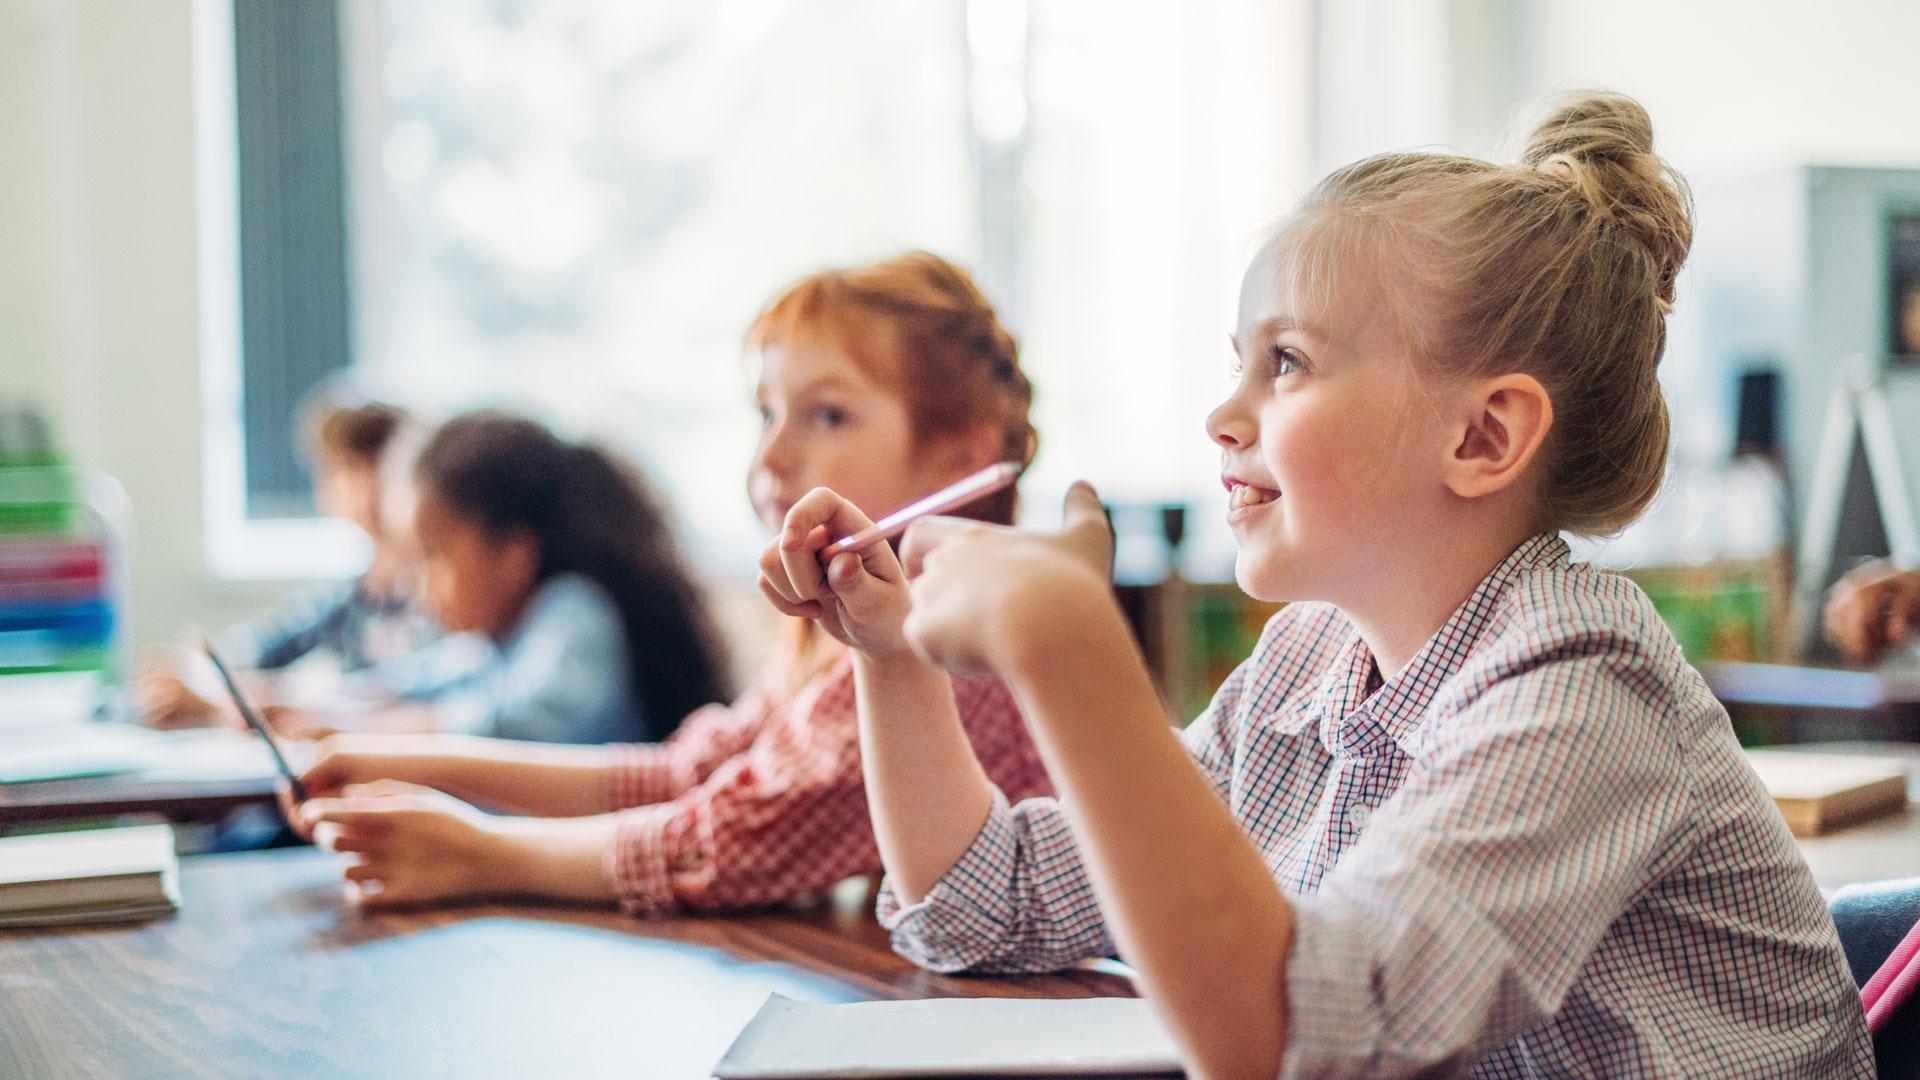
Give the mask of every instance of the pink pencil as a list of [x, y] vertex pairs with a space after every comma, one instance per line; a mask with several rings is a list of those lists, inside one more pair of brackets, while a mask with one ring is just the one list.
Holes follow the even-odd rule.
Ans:
[[899, 535], [917, 518], [948, 512], [1010, 486], [1020, 475], [1022, 467], [1009, 461], [988, 467], [933, 494], [888, 515], [868, 528], [830, 544], [821, 551], [821, 560], [826, 563], [844, 552], [856, 552]]

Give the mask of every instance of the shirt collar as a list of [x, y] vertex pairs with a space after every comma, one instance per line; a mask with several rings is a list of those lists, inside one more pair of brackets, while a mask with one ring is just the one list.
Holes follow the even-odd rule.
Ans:
[[1381, 738], [1391, 738], [1403, 751], [1411, 752], [1413, 739], [1438, 688], [1459, 671], [1489, 624], [1500, 599], [1520, 572], [1541, 565], [1567, 565], [1571, 556], [1569, 545], [1556, 533], [1535, 534], [1504, 558], [1482, 581], [1394, 678], [1383, 681], [1370, 649], [1355, 630], [1333, 660], [1312, 705], [1321, 720], [1321, 738], [1331, 752], [1357, 754], [1376, 752]]

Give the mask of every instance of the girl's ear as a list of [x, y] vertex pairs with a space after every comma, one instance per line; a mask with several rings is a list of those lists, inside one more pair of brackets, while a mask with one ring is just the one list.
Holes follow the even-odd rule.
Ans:
[[935, 459], [941, 471], [963, 477], [1000, 462], [1004, 456], [1003, 433], [992, 425], [982, 424], [941, 439], [934, 449]]
[[1474, 382], [1467, 392], [1465, 418], [1446, 466], [1445, 484], [1454, 494], [1463, 498], [1480, 498], [1509, 488], [1523, 475], [1544, 442], [1553, 422], [1553, 403], [1544, 388], [1534, 377], [1519, 372]]

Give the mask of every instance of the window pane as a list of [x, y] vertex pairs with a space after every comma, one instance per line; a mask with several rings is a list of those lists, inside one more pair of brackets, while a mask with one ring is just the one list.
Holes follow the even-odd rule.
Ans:
[[715, 565], [737, 561], [760, 542], [743, 490], [756, 425], [739, 338], [758, 307], [783, 283], [810, 270], [922, 246], [970, 262], [978, 248], [966, 91], [965, 18], [960, 4], [842, 0], [832, 3], [558, 2], [442, 5], [355, 0], [346, 11], [358, 371], [375, 390], [446, 410], [502, 400], [639, 454], [662, 481]]

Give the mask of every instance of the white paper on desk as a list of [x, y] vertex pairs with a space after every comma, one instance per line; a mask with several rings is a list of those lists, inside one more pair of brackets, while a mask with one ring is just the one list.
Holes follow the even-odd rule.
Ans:
[[128, 724], [101, 722], [76, 722], [10, 727], [0, 734], [0, 783], [29, 781], [132, 772], [146, 767], [165, 738], [162, 734]]
[[1181, 1071], [1173, 1040], [1145, 1000], [1133, 998], [1040, 999], [971, 998], [820, 1004], [805, 1003], [772, 994], [713, 1070], [719, 1080], [805, 1080], [830, 1077], [913, 1077], [957, 1075], [1064, 1076], [1111, 1073], [1177, 1074]]

